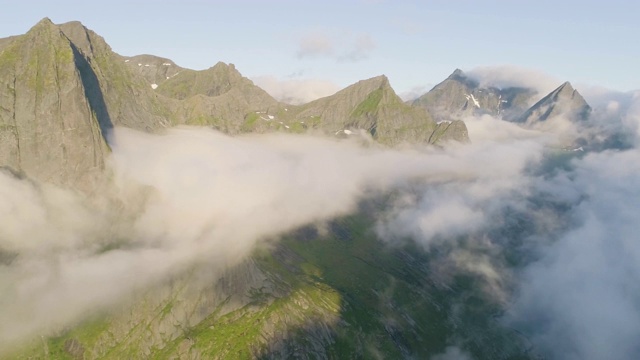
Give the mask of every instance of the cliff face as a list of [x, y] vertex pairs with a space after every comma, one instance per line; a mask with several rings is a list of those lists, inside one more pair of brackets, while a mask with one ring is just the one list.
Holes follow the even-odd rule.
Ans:
[[[0, 53], [0, 166], [8, 166], [16, 171], [26, 173], [38, 180], [85, 189], [90, 189], [103, 168], [108, 148], [105, 137], [113, 125], [104, 110], [105, 99], [99, 88], [95, 88], [94, 74], [69, 39], [49, 19], [44, 19], [32, 28], [28, 33], [13, 40]], [[86, 96], [88, 92], [92, 93], [91, 100]]]

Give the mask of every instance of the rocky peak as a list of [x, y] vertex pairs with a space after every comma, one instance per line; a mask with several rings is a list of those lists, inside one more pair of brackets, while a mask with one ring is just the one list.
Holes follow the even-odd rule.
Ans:
[[578, 91], [573, 88], [568, 80], [540, 100], [525, 112], [517, 121], [520, 122], [530, 124], [541, 121], [545, 121], [554, 117], [563, 116], [567, 117], [571, 120], [585, 120], [589, 115], [591, 108]]
[[69, 39], [76, 47], [80, 51], [86, 56], [93, 56], [93, 48], [91, 38], [89, 31], [83, 24], [78, 21], [71, 21], [58, 26], [59, 28]]
[[91, 85], [87, 78], [78, 67], [78, 55], [69, 40], [50, 19], [46, 18], [39, 22], [24, 35], [17, 38], [8, 45], [0, 55], [0, 133], [0, 166], [6, 166], [36, 179], [89, 191], [104, 167], [104, 157], [108, 150], [103, 134], [110, 123], [100, 124], [101, 98], [88, 99], [87, 94]]

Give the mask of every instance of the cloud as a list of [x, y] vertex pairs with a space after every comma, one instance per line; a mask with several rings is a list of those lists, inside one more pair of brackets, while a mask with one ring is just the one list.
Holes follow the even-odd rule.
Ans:
[[423, 95], [430, 89], [434, 86], [432, 84], [428, 84], [426, 85], [421, 85], [413, 87], [412, 88], [408, 90], [398, 94], [400, 98], [404, 101], [409, 101], [414, 100]]
[[331, 81], [315, 79], [291, 79], [285, 80], [279, 79], [273, 76], [260, 76], [251, 78], [258, 86], [262, 88], [279, 101], [296, 105], [305, 103], [323, 97], [331, 95], [340, 90], [339, 86]]
[[371, 52], [375, 49], [376, 45], [374, 41], [370, 35], [366, 34], [362, 34], [355, 39], [349, 47], [343, 54], [339, 56], [338, 61], [344, 61], [355, 62], [369, 58]]
[[563, 81], [540, 71], [511, 65], [504, 65], [500, 66], [481, 66], [464, 72], [471, 78], [479, 82], [481, 86], [486, 87], [492, 86], [497, 88], [518, 87], [532, 88], [539, 93], [540, 97], [533, 100], [536, 101], [556, 88], [561, 85]]
[[304, 58], [309, 58], [327, 56], [332, 56], [334, 52], [334, 41], [330, 37], [325, 34], [319, 33], [315, 33], [304, 36], [300, 39], [298, 44], [297, 57], [301, 59]]
[[521, 283], [520, 290], [507, 318], [508, 323], [523, 329], [540, 348], [554, 358], [571, 359], [632, 359], [640, 350], [637, 339], [640, 334], [640, 285], [640, 244], [637, 240], [637, 219], [640, 214], [637, 205], [640, 201], [638, 186], [640, 182], [640, 152], [634, 149], [623, 152], [607, 152], [589, 155], [574, 162], [575, 169], [570, 172], [570, 177], [560, 176], [552, 180], [558, 188], [570, 187], [575, 192], [582, 194], [581, 201], [567, 204], [574, 207], [571, 215], [576, 226], [567, 231], [555, 242], [544, 248], [541, 260], [526, 268]]
[[[114, 184], [99, 192], [89, 200], [72, 192], [23, 180], [4, 172], [0, 174], [0, 191], [4, 198], [0, 206], [0, 304], [0, 348], [5, 349], [22, 339], [65, 327], [100, 309], [108, 308], [127, 298], [134, 292], [161, 284], [163, 280], [204, 261], [219, 270], [240, 262], [262, 241], [304, 225], [333, 218], [354, 211], [358, 202], [370, 191], [383, 191], [412, 179], [430, 182], [477, 176], [476, 171], [489, 171], [490, 165], [481, 169], [471, 166], [475, 159], [460, 156], [469, 152], [463, 146], [450, 153], [439, 149], [422, 147], [400, 150], [371, 146], [364, 147], [355, 141], [279, 134], [230, 137], [207, 129], [195, 128], [173, 129], [162, 135], [153, 135], [116, 127], [111, 144], [113, 151], [109, 162]], [[502, 165], [496, 163], [492, 170], [499, 172]]]
[[349, 32], [332, 33], [330, 32], [316, 32], [304, 36], [299, 40], [296, 55], [299, 59], [312, 58], [328, 58], [333, 59], [339, 62], [355, 62], [367, 59], [376, 47], [375, 41], [369, 34], [365, 33], [355, 35]]

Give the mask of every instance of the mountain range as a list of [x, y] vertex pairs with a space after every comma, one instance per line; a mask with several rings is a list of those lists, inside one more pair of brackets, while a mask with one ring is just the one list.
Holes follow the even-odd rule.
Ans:
[[[206, 266], [183, 273], [162, 286], [137, 294], [133, 302], [100, 313], [28, 343], [16, 351], [15, 358], [81, 359], [163, 358], [174, 359], [245, 358], [426, 358], [445, 351], [454, 338], [479, 359], [536, 359], [527, 339], [514, 330], [503, 327], [492, 317], [498, 305], [478, 295], [478, 283], [472, 275], [460, 274], [447, 283], [433, 277], [433, 269], [425, 264], [438, 260], [442, 253], [426, 252], [414, 245], [388, 247], [370, 230], [376, 227], [375, 212], [391, 200], [375, 198], [363, 203], [358, 213], [330, 220], [325, 233], [310, 225], [285, 235], [270, 249], [260, 249], [250, 258], [229, 269], [212, 282], [200, 287], [192, 286]], [[281, 103], [244, 76], [233, 65], [220, 62], [203, 71], [182, 68], [169, 59], [151, 55], [124, 56], [114, 53], [104, 39], [77, 21], [58, 25], [45, 18], [23, 35], [0, 39], [0, 166], [17, 176], [93, 194], [110, 178], [106, 172], [114, 126], [154, 133], [180, 125], [206, 126], [232, 136], [249, 133], [303, 133], [313, 131], [340, 138], [353, 137], [370, 140], [387, 147], [416, 143], [446, 147], [449, 142], [471, 142], [464, 120], [486, 114], [527, 127], [562, 117], [574, 122], [586, 122], [592, 109], [568, 81], [546, 96], [524, 87], [485, 87], [458, 69], [428, 92], [413, 101], [402, 102], [384, 75], [360, 81], [329, 96], [300, 105]], [[534, 231], [526, 219], [512, 215], [510, 231], [527, 234]]]

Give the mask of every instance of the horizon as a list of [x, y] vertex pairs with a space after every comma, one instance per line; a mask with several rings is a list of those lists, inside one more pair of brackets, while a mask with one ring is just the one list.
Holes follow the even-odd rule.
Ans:
[[[467, 73], [507, 71], [513, 76], [529, 78], [545, 77], [557, 86], [568, 80], [588, 98], [590, 92], [629, 92], [640, 89], [639, 80], [628, 76], [635, 68], [634, 59], [640, 58], [640, 50], [629, 46], [640, 27], [630, 15], [640, 9], [640, 5], [589, 1], [576, 8], [566, 5], [555, 5], [555, 12], [548, 12], [544, 1], [535, 5], [516, 5], [495, 0], [479, 4], [466, 1], [450, 4], [441, 0], [424, 4], [417, 1], [409, 1], [396, 4], [382, 0], [355, 0], [343, 3], [333, 2], [325, 4], [247, 1], [237, 2], [215, 1], [165, 2], [160, 7], [147, 0], [137, 0], [123, 12], [121, 3], [85, 4], [75, 1], [52, 4], [38, 1], [16, 9], [0, 18], [0, 38], [25, 33], [42, 18], [48, 17], [56, 24], [78, 21], [104, 38], [116, 53], [125, 56], [148, 54], [170, 59], [182, 67], [197, 70], [207, 69], [218, 62], [233, 63], [242, 74], [277, 98], [293, 93], [303, 94], [306, 101], [329, 95], [360, 80], [386, 75], [397, 94], [406, 100], [423, 94], [445, 79], [458, 67]], [[592, 40], [587, 47], [577, 40], [585, 38]]]

